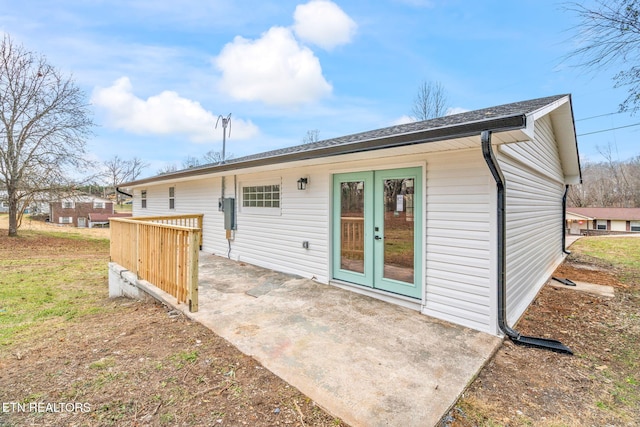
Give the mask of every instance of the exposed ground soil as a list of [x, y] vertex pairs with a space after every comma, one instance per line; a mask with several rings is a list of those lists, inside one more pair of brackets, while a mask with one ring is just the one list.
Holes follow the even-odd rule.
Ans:
[[[309, 399], [209, 330], [160, 305], [107, 298], [106, 276], [100, 283], [96, 312], [70, 320], [63, 318], [47, 318], [38, 330], [6, 346], [0, 346], [0, 403], [21, 402], [75, 402], [90, 404], [88, 412], [31, 414], [0, 413], [0, 426], [28, 425], [51, 426], [89, 425], [106, 426], [182, 425], [197, 426], [344, 426]], [[616, 294], [615, 298], [600, 297], [566, 288], [545, 287], [517, 325], [522, 334], [558, 339], [574, 350], [574, 356], [517, 346], [507, 340], [441, 424], [445, 426], [636, 426], [640, 417], [640, 297], [637, 290], [640, 285], [640, 276], [625, 272], [625, 284], [618, 281], [622, 273], [595, 258], [571, 255], [555, 276], [613, 286]], [[6, 226], [0, 222], [0, 258], [62, 259], [69, 257], [97, 258], [107, 263], [108, 254], [81, 239], [66, 239], [35, 234], [28, 239], [13, 240], [6, 237]], [[33, 223], [24, 229], [42, 229], [78, 233], [75, 229]], [[108, 230], [92, 230], [97, 236], [108, 237]]]
[[625, 284], [617, 280], [620, 272], [597, 259], [572, 254], [553, 276], [614, 287], [616, 296], [612, 298], [596, 296], [566, 287], [557, 288], [546, 285], [516, 327], [524, 335], [556, 339], [569, 346], [574, 351], [574, 356], [519, 346], [506, 339], [495, 356], [482, 371], [449, 415], [443, 419], [442, 425], [461, 427], [484, 425], [493, 426], [640, 426], [640, 298], [637, 291], [640, 281], [637, 275]]
[[[0, 412], [0, 426], [110, 426], [183, 426], [341, 426], [345, 424], [322, 410], [310, 399], [206, 328], [158, 304], [107, 298], [106, 265], [108, 258], [104, 245], [97, 246], [86, 240], [25, 233], [23, 238], [8, 238], [0, 224], [0, 257], [6, 260], [31, 258], [34, 264], [57, 263], [66, 258], [99, 258], [105, 265], [105, 274], [96, 290], [101, 296], [95, 303], [95, 313], [83, 315], [70, 320], [63, 317], [49, 317], [10, 344], [0, 347], [0, 404], [5, 404]], [[65, 406], [51, 407], [48, 413], [20, 413], [14, 403], [77, 403], [82, 408], [70, 413]], [[43, 225], [45, 229], [59, 231], [65, 228]]]

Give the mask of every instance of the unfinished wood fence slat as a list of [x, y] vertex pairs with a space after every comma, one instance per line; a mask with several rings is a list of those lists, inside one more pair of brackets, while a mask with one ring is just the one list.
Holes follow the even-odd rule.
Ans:
[[198, 311], [198, 273], [199, 251], [202, 245], [202, 234], [203, 214], [192, 214], [190, 215], [123, 218], [110, 218], [111, 236], [110, 256], [112, 261], [135, 273], [139, 279], [145, 280], [175, 297], [179, 303], [187, 302], [192, 312]]

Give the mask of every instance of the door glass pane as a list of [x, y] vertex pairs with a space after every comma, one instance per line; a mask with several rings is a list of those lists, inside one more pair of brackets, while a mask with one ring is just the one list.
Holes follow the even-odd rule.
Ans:
[[410, 283], [414, 283], [414, 179], [409, 178], [405, 179], [388, 179], [384, 180], [384, 262], [384, 278]]
[[364, 181], [353, 181], [351, 182], [341, 182], [341, 189], [341, 264], [340, 268], [364, 274]]

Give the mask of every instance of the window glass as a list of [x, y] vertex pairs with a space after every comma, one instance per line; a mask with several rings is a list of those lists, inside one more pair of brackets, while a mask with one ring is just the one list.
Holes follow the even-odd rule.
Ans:
[[261, 185], [259, 186], [247, 186], [242, 188], [242, 194], [243, 198], [242, 205], [244, 207], [259, 207], [276, 208], [280, 207], [280, 185]]

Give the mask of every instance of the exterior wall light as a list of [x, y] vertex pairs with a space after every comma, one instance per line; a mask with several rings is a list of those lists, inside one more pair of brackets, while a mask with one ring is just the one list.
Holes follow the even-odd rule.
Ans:
[[308, 178], [304, 177], [306, 178], [300, 178], [297, 182], [297, 186], [298, 190], [306, 190], [306, 187], [308, 182]]

